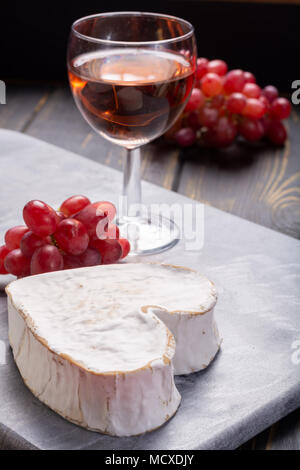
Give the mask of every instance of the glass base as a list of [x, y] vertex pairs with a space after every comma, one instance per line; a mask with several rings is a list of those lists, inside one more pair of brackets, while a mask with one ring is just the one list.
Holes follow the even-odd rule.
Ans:
[[131, 246], [131, 250], [128, 256], [147, 255], [151, 255], [159, 253], [169, 249], [176, 245], [180, 238], [180, 232], [178, 227], [172, 220], [157, 216], [156, 218], [152, 216], [151, 220], [143, 217], [124, 217], [118, 220], [117, 223], [120, 229], [120, 236], [129, 239]]

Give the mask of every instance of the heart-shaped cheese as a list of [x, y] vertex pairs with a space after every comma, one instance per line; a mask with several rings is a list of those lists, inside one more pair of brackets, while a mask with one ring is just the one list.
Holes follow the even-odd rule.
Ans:
[[184, 268], [154, 264], [117, 264], [113, 265], [63, 271], [25, 278], [12, 283], [7, 287], [9, 319], [9, 338], [17, 365], [26, 384], [39, 399], [67, 419], [89, 429], [118, 436], [128, 436], [151, 430], [161, 425], [175, 413], [180, 403], [180, 396], [174, 384], [172, 359], [175, 351], [174, 337], [166, 325], [173, 331], [178, 343], [174, 361], [177, 373], [185, 373], [205, 367], [218, 351], [219, 341], [213, 318], [213, 308], [216, 302], [216, 293], [214, 287], [207, 279], [195, 272]]

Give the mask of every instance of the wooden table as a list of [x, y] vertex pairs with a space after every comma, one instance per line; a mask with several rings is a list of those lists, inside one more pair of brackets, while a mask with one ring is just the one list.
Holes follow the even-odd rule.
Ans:
[[[289, 140], [284, 148], [269, 147], [264, 144], [249, 145], [241, 141], [228, 150], [218, 151], [195, 148], [182, 151], [161, 139], [144, 147], [142, 154], [142, 176], [146, 180], [192, 198], [294, 237], [300, 239], [300, 149], [300, 107], [294, 109], [288, 122]], [[100, 138], [83, 120], [76, 108], [68, 88], [60, 84], [55, 85], [19, 83], [7, 85], [7, 105], [0, 105], [0, 127], [17, 130], [41, 139], [122, 171], [123, 151]], [[240, 449], [300, 449], [300, 409], [243, 445]]]

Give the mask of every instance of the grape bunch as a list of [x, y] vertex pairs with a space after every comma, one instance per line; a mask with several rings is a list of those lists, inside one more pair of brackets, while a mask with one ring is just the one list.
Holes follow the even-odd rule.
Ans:
[[183, 113], [179, 119], [165, 135], [167, 139], [174, 141], [181, 147], [188, 147], [196, 143], [205, 146], [219, 148], [230, 146], [238, 135], [251, 142], [257, 141], [265, 137], [274, 144], [283, 145], [287, 137], [287, 133], [282, 121], [288, 117], [291, 111], [291, 104], [286, 98], [280, 97], [277, 89], [273, 86], [269, 85], [262, 89], [257, 84], [254, 74], [237, 69], [229, 71], [226, 63], [222, 60], [215, 60], [209, 61], [205, 58], [199, 58], [197, 62], [196, 77], [196, 83], [189, 100]]
[[5, 235], [5, 244], [0, 247], [0, 274], [12, 274], [19, 278], [53, 271], [114, 263], [126, 257], [130, 251], [130, 244], [127, 239], [121, 238], [118, 226], [113, 223], [116, 213], [116, 208], [112, 203], [105, 201], [92, 203], [86, 196], [78, 195], [69, 198], [62, 203], [60, 209], [56, 211], [46, 203], [38, 200], [33, 200], [27, 203], [23, 210], [23, 218], [26, 225], [19, 225], [8, 230]]

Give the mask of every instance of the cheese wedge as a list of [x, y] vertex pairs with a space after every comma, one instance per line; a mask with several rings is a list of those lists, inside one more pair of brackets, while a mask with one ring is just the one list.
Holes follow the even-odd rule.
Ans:
[[[213, 308], [216, 302], [216, 293], [212, 283], [194, 271], [171, 266], [154, 264], [116, 264], [112, 265], [63, 271], [25, 278], [11, 283], [6, 289], [8, 295], [9, 337], [15, 360], [25, 383], [40, 400], [65, 418], [79, 425], [92, 430], [118, 436], [136, 435], [159, 427], [175, 413], [180, 403], [180, 396], [174, 384], [172, 358], [178, 373], [185, 373], [203, 368], [217, 351], [219, 342], [213, 318]], [[174, 337], [166, 325], [170, 326], [177, 338], [176, 356]]]

